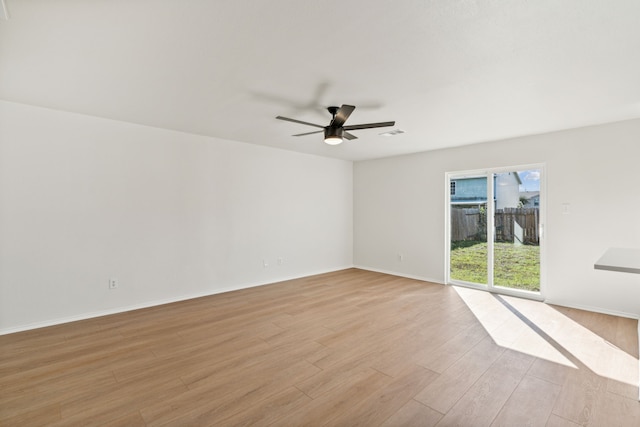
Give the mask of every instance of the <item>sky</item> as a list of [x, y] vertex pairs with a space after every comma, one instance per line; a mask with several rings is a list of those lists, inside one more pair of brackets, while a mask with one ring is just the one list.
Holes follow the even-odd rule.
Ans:
[[520, 187], [520, 191], [540, 191], [540, 177], [541, 173], [540, 169], [534, 169], [530, 170], [518, 171], [518, 174], [523, 184]]

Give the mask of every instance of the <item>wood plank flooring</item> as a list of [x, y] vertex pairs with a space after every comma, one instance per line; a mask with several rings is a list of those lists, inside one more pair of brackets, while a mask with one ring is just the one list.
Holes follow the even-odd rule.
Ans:
[[0, 426], [244, 426], [248, 425], [299, 426], [640, 426], [640, 404], [638, 397], [637, 321], [452, 287], [353, 269], [269, 285], [0, 337]]

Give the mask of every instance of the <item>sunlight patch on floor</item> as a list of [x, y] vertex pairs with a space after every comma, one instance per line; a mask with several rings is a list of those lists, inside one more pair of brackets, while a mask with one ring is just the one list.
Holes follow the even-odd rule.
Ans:
[[638, 386], [638, 359], [546, 304], [520, 298], [497, 295], [484, 291], [454, 286], [456, 291], [496, 343], [501, 346], [570, 367], [577, 368], [586, 367], [601, 376], [634, 386]]
[[525, 316], [588, 368], [600, 376], [636, 386], [638, 385], [638, 359], [592, 331], [548, 305], [542, 303], [511, 297], [501, 297], [508, 301], [512, 306]]
[[455, 289], [460, 296], [495, 342], [498, 345], [573, 368], [578, 368], [571, 361], [506, 307], [492, 294], [488, 292], [455, 286]]

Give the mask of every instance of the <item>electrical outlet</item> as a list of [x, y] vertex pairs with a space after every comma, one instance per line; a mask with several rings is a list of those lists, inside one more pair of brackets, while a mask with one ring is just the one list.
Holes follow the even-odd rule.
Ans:
[[263, 268], [268, 268], [268, 261], [265, 259], [263, 259]]
[[404, 260], [404, 255], [402, 253], [398, 253], [398, 261], [403, 262]]
[[118, 282], [117, 278], [110, 278], [109, 281], [109, 289], [114, 289], [118, 288]]
[[279, 257], [277, 260], [277, 264], [279, 265], [283, 265], [284, 261], [282, 257]]

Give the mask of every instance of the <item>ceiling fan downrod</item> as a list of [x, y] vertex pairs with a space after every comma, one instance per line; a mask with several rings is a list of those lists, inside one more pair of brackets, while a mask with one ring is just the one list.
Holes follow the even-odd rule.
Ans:
[[339, 107], [335, 106], [331, 106], [327, 107], [327, 109], [332, 116], [332, 120], [336, 118], [335, 117], [339, 109]]

